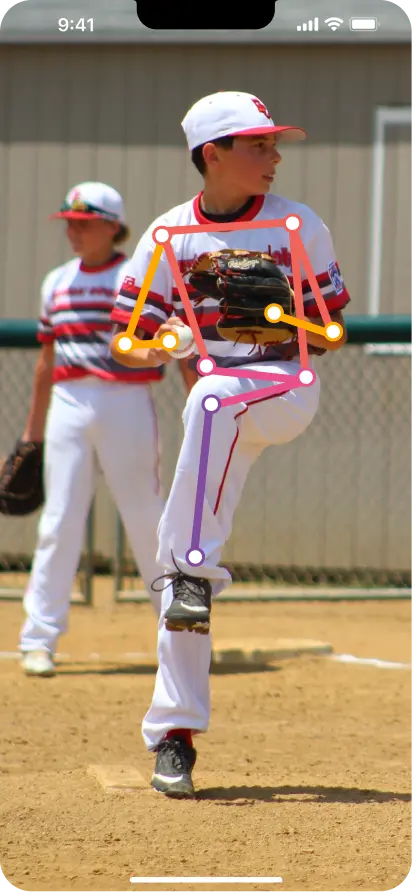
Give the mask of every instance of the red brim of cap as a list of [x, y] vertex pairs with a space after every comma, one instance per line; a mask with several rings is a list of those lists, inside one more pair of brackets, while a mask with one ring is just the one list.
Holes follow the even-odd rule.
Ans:
[[303, 141], [307, 136], [306, 131], [302, 128], [287, 126], [262, 126], [264, 127], [251, 128], [235, 132], [229, 135], [236, 136], [256, 136], [274, 133], [278, 136], [281, 141], [288, 142]]
[[103, 215], [100, 215], [96, 213], [75, 211], [64, 211], [52, 214], [49, 219], [65, 218], [68, 219], [104, 219]]

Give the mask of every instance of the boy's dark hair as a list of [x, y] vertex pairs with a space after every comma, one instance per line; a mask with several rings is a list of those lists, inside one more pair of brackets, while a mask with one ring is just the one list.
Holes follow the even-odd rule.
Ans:
[[[204, 143], [192, 150], [191, 157], [193, 163], [200, 174], [204, 176], [207, 166], [202, 155]], [[226, 136], [210, 141], [215, 145], [225, 149], [231, 149], [233, 145], [234, 136]]]

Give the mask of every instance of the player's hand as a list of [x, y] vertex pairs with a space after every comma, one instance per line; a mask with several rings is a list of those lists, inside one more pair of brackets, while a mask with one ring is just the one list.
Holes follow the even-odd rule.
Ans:
[[[148, 359], [151, 366], [156, 367], [166, 363], [172, 362], [175, 357], [171, 356], [169, 351], [167, 351], [161, 348], [150, 348], [148, 352]], [[184, 326], [183, 320], [176, 316], [171, 316], [168, 320], [159, 327], [154, 336], [155, 339], [159, 339], [162, 334], [172, 331], [174, 327]]]
[[180, 318], [176, 316], [171, 316], [167, 321], [160, 326], [154, 337], [157, 338], [161, 336], [161, 334], [172, 331], [174, 327], [179, 326], [184, 326], [184, 322]]
[[173, 358], [168, 351], [164, 350], [160, 348], [149, 348], [147, 355], [147, 364], [151, 367], [155, 368], [164, 364], [172, 362]]

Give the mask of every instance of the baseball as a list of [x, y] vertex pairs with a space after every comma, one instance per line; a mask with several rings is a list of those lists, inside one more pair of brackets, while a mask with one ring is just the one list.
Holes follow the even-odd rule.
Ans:
[[185, 358], [192, 355], [195, 347], [195, 343], [192, 331], [189, 326], [185, 325], [183, 326], [173, 326], [173, 331], [179, 336], [179, 344], [174, 350], [170, 351], [170, 355], [179, 359]]

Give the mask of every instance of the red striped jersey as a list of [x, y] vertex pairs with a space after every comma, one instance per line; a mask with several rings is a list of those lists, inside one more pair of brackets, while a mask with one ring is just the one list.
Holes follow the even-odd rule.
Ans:
[[117, 254], [113, 260], [102, 266], [93, 268], [84, 266], [80, 258], [76, 258], [49, 272], [44, 279], [41, 288], [41, 308], [37, 338], [42, 343], [54, 343], [54, 363], [53, 382], [93, 375], [108, 380], [134, 383], [158, 380], [163, 377], [163, 369], [130, 369], [115, 362], [109, 351], [113, 328], [111, 314], [128, 260], [125, 254]]
[[[287, 276], [293, 288], [291, 251], [288, 231], [282, 226], [214, 233], [212, 221], [202, 213], [200, 202], [201, 192], [195, 198], [176, 207], [158, 217], [143, 234], [125, 270], [124, 278], [111, 315], [112, 321], [128, 323], [155, 248], [152, 233], [157, 226], [183, 226], [210, 223], [210, 231], [205, 232], [173, 235], [171, 241], [209, 356], [222, 368], [273, 360], [291, 359], [299, 354], [298, 342], [291, 336], [290, 341], [266, 347], [228, 341], [219, 336], [216, 326], [219, 315], [218, 301], [208, 296], [196, 307], [195, 300], [198, 295], [193, 293], [187, 283], [187, 272], [194, 261], [202, 252], [233, 248], [269, 252]], [[307, 205], [270, 194], [251, 199], [242, 215], [236, 219], [245, 221], [283, 219], [289, 215], [297, 215], [303, 220], [299, 233], [329, 313], [343, 308], [349, 303], [350, 298], [339, 267], [330, 233], [322, 219]], [[137, 325], [152, 336], [163, 322], [172, 314], [180, 317], [188, 324], [182, 301], [175, 284], [165, 252], [163, 252]], [[305, 315], [309, 317], [320, 315], [315, 297], [305, 272], [301, 267], [302, 285]], [[309, 353], [327, 352], [308, 346]]]

